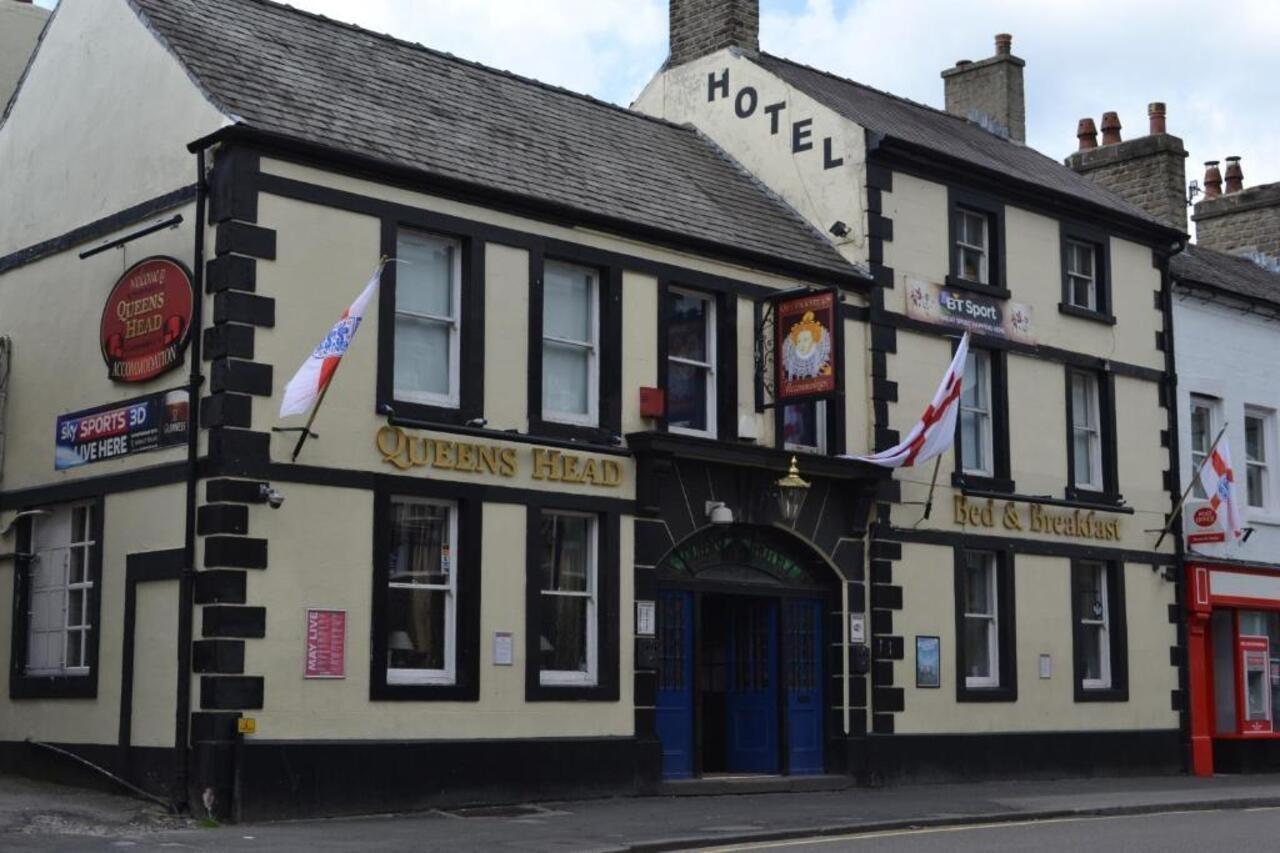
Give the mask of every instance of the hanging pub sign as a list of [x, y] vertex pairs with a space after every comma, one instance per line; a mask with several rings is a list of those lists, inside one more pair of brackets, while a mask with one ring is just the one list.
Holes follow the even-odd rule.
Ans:
[[913, 319], [939, 324], [1028, 344], [1036, 343], [1032, 328], [1032, 310], [1030, 306], [963, 289], [950, 288], [908, 277], [906, 286], [907, 316]]
[[56, 423], [55, 450], [55, 470], [63, 470], [91, 463], [147, 451], [184, 444], [187, 439], [189, 396], [186, 389], [175, 389], [58, 416]]
[[193, 291], [191, 278], [184, 265], [172, 258], [156, 256], [137, 262], [121, 276], [110, 292], [102, 316], [100, 331], [100, 345], [112, 380], [120, 382], [145, 382], [179, 365], [190, 331], [193, 306]]
[[833, 395], [838, 386], [838, 349], [836, 339], [838, 302], [835, 290], [822, 290], [777, 299], [774, 304], [774, 321], [775, 398], [777, 403], [784, 404]]

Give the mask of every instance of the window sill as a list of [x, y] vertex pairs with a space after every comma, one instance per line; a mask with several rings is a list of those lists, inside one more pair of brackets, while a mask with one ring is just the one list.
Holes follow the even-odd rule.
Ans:
[[1256, 514], [1246, 513], [1245, 519], [1248, 524], [1258, 525], [1270, 527], [1280, 527], [1280, 514]]
[[1121, 494], [1068, 487], [1065, 492], [1065, 499], [1082, 508], [1102, 509], [1133, 512], [1132, 508], [1125, 507], [1125, 501]]
[[1067, 303], [1059, 303], [1059, 312], [1062, 314], [1092, 321], [1108, 325], [1115, 325], [1117, 321], [1115, 317], [1111, 314], [1084, 308]]
[[947, 275], [945, 281], [945, 288], [959, 290], [1003, 300], [1008, 299], [1011, 295], [1009, 290], [992, 284], [985, 284], [964, 279], [954, 275]]
[[1093, 688], [1085, 688], [1077, 682], [1075, 689], [1074, 701], [1078, 703], [1101, 702], [1129, 702], [1129, 695], [1127, 687]]
[[15, 674], [11, 676], [9, 695], [11, 699], [97, 699], [97, 681], [96, 674], [92, 672], [82, 675], [37, 675]]
[[956, 701], [973, 703], [996, 702], [1017, 702], [1017, 688], [1009, 687], [1001, 687], [971, 688], [960, 684], [957, 688]]
[[609, 702], [617, 702], [619, 697], [617, 684], [554, 684], [532, 683], [527, 685], [525, 698], [527, 702], [582, 702], [586, 701]]
[[952, 477], [952, 485], [961, 489], [964, 494], [984, 497], [993, 496], [1013, 496], [1016, 490], [1016, 483], [1012, 479], [953, 472]]
[[451, 701], [474, 702], [479, 700], [478, 688], [474, 683], [428, 684], [387, 683], [381, 679], [381, 673], [375, 673], [374, 679], [371, 683], [369, 697], [371, 701]]

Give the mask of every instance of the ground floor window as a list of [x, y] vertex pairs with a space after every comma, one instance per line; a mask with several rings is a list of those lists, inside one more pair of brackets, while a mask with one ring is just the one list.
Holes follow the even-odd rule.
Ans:
[[391, 547], [388, 557], [386, 600], [386, 677], [389, 684], [453, 684], [455, 677], [456, 647], [456, 505], [448, 502], [396, 497], [391, 501]]
[[1012, 556], [1009, 552], [958, 548], [955, 559], [955, 599], [956, 615], [957, 701], [1012, 701], [1016, 699], [1016, 667], [1014, 642], [1013, 573]]
[[545, 684], [595, 684], [597, 671], [596, 609], [597, 605], [597, 517], [588, 514], [557, 511], [542, 513], [540, 522], [541, 570], [539, 637], [540, 683]]
[[1075, 662], [1075, 692], [1077, 701], [1127, 699], [1127, 660], [1123, 564], [1106, 561], [1081, 559], [1072, 563], [1072, 589], [1073, 647]]

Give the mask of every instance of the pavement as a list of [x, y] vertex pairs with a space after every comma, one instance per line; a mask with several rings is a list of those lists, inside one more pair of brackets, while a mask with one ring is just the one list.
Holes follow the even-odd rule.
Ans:
[[[909, 828], [941, 828], [1004, 823], [1024, 825], [1084, 818], [1138, 816], [1170, 812], [1213, 812], [1280, 807], [1280, 774], [1211, 778], [1173, 777], [972, 783], [813, 792], [603, 799], [539, 804], [516, 807], [204, 827], [139, 800], [0, 776], [0, 851], [167, 849], [234, 851], [382, 851], [405, 850], [493, 851], [655, 851], [741, 845], [786, 848], [797, 838], [824, 845], [851, 833], [892, 833]], [[1280, 835], [1280, 817], [1272, 815], [1271, 841]]]

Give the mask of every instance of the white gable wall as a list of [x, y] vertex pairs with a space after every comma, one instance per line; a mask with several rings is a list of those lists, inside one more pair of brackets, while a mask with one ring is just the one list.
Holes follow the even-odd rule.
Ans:
[[229, 122], [203, 96], [178, 63], [124, 0], [62, 0], [0, 133], [0, 257], [194, 182], [194, 157], [186, 149], [187, 143]]
[[[656, 75], [632, 104], [635, 110], [683, 124], [692, 124], [745, 167], [774, 193], [780, 196], [832, 242], [847, 260], [858, 262], [867, 261], [864, 191], [866, 154], [864, 129], [789, 85], [733, 49], [725, 49]], [[828, 232], [837, 220], [847, 224], [850, 234], [837, 239]], [[799, 137], [801, 151], [793, 151], [797, 133]], [[786, 105], [771, 112], [765, 108], [779, 104]], [[721, 84], [727, 71], [728, 87]]]

